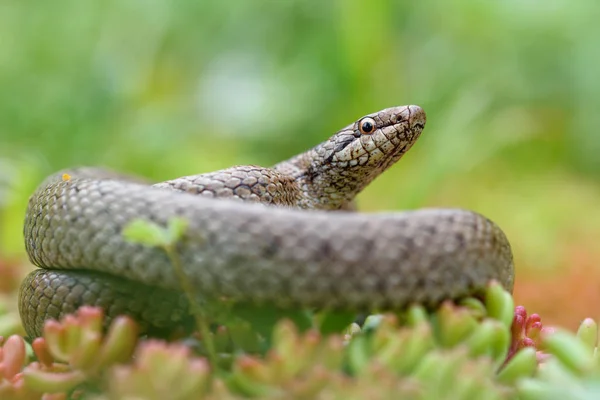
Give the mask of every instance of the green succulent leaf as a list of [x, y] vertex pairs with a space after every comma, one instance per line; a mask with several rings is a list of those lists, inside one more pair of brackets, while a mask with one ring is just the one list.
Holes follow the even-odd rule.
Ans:
[[514, 316], [514, 301], [511, 295], [497, 282], [492, 282], [488, 287], [486, 292], [485, 301], [489, 317], [496, 319], [503, 323], [507, 328], [511, 327]]
[[497, 378], [500, 383], [513, 385], [517, 380], [530, 377], [535, 373], [537, 366], [536, 350], [532, 347], [526, 347], [517, 352], [503, 368], [499, 371]]
[[544, 345], [548, 352], [552, 354], [567, 368], [576, 374], [582, 374], [591, 370], [594, 365], [594, 361], [593, 352], [586, 343], [573, 334], [562, 330], [558, 330], [544, 339]]
[[598, 326], [595, 320], [589, 318], [585, 318], [582, 322], [579, 327], [577, 332], [577, 336], [591, 351], [597, 346], [598, 336]]

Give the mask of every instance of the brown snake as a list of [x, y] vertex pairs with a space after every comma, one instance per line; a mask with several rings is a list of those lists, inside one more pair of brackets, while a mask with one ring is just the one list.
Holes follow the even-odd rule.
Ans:
[[401, 309], [414, 302], [433, 307], [445, 300], [480, 294], [491, 279], [497, 280], [507, 289], [512, 291], [514, 276], [512, 253], [507, 238], [493, 222], [474, 212], [456, 209], [425, 209], [396, 213], [363, 214], [345, 211], [327, 212], [348, 208], [361, 190], [408, 151], [422, 133], [426, 119], [424, 111], [415, 105], [390, 108], [362, 117], [317, 146], [271, 168], [239, 166], [216, 172], [181, 178], [150, 186], [97, 168], [68, 170], [71, 179], [61, 179], [62, 173], [51, 176], [36, 190], [29, 202], [24, 229], [26, 246], [31, 262], [42, 268], [31, 273], [22, 284], [19, 302], [21, 317], [29, 336], [39, 335], [44, 321], [73, 311], [82, 304], [101, 305], [109, 315], [129, 313], [148, 330], [168, 329], [189, 320], [188, 307], [168, 257], [161, 249], [130, 243], [123, 238], [122, 229], [132, 220], [142, 218], [164, 226], [173, 216], [183, 217], [190, 224], [176, 248], [188, 279], [201, 298], [226, 298], [234, 301], [273, 304], [283, 307], [315, 307], [362, 311]]

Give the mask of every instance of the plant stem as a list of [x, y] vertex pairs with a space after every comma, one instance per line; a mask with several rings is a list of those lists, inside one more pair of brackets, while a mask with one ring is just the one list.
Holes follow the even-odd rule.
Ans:
[[180, 258], [176, 250], [174, 245], [168, 245], [163, 247], [171, 260], [181, 286], [188, 299], [189, 304], [196, 323], [197, 328], [201, 333], [205, 347], [207, 351], [207, 355], [209, 360], [213, 366], [213, 372], [217, 365], [217, 356], [216, 351], [209, 327], [209, 325], [205, 314], [196, 300], [191, 283], [188, 279], [183, 270]]

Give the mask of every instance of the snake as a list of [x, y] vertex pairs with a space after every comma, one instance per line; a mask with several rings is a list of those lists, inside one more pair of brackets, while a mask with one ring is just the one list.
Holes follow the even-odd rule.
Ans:
[[198, 299], [290, 308], [345, 310], [352, 312], [404, 310], [413, 303], [435, 308], [445, 301], [483, 295], [490, 281], [498, 282], [511, 293], [514, 282], [513, 254], [507, 237], [497, 224], [477, 212], [459, 208], [420, 208], [400, 211], [356, 212], [355, 196], [402, 157], [420, 137], [427, 119], [425, 111], [417, 105], [390, 107], [361, 117], [323, 142], [270, 168], [246, 165], [155, 183], [100, 167], [79, 167], [57, 172], [46, 178], [30, 197], [24, 220], [24, 243], [30, 260], [36, 267], [23, 281], [19, 291], [19, 312], [27, 335], [34, 337], [42, 334], [44, 322], [76, 311], [81, 305], [101, 306], [108, 318], [124, 314], [138, 321], [143, 332], [162, 333], [189, 322], [191, 309], [169, 256], [161, 247], [129, 241], [122, 232], [133, 221], [140, 219], [164, 228], [175, 218], [186, 220], [186, 228], [173, 247], [184, 275]]

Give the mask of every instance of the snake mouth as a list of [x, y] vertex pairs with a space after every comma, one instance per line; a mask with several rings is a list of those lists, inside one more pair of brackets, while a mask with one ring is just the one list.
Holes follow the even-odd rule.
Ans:
[[426, 122], [426, 113], [421, 107], [414, 105], [407, 106], [408, 112], [408, 122], [411, 130], [416, 131], [421, 131], [424, 129]]

